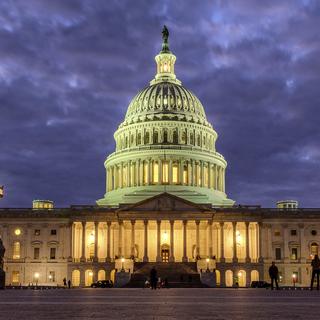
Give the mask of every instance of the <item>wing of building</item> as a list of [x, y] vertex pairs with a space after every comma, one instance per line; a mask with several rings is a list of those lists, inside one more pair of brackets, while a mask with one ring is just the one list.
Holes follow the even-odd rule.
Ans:
[[119, 286], [143, 286], [152, 266], [156, 267], [160, 276], [167, 279], [172, 286], [249, 286], [252, 281], [268, 280], [268, 269], [273, 260], [279, 267], [281, 284], [310, 285], [310, 262], [313, 256], [318, 253], [319, 239], [320, 209], [299, 209], [296, 201], [281, 201], [276, 209], [264, 209], [258, 206], [237, 206], [227, 196], [225, 188], [226, 159], [216, 151], [217, 133], [208, 121], [200, 100], [177, 79], [174, 68], [176, 57], [169, 49], [167, 28], [165, 28], [161, 52], [156, 57], [156, 74], [150, 84], [136, 95], [129, 105], [124, 119], [115, 133], [116, 149], [105, 161], [106, 174], [106, 192], [95, 206], [73, 206], [63, 209], [55, 209], [51, 201], [35, 200], [31, 209], [0, 209], [0, 234], [5, 248], [4, 267], [7, 285], [63, 285], [63, 279], [71, 280], [73, 286], [89, 286], [93, 281], [111, 279]]

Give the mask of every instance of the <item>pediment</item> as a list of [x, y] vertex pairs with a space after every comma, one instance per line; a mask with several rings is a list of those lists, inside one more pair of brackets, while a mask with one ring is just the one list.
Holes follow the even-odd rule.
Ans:
[[161, 212], [178, 211], [201, 212], [210, 210], [208, 206], [196, 204], [184, 199], [168, 193], [163, 193], [134, 204], [120, 205], [119, 211], [163, 211]]

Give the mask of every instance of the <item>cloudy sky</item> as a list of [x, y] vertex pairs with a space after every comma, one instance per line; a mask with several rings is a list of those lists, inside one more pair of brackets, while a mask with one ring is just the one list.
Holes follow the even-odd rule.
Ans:
[[208, 118], [219, 135], [217, 149], [228, 161], [226, 193], [240, 204], [259, 204], [272, 208], [279, 199], [298, 199], [302, 207], [320, 207], [320, 31], [320, 2], [311, 0], [265, 1], [258, 0], [212, 1], [166, 1], [24, 0], [0, 1], [0, 184], [5, 185], [6, 197], [0, 201], [0, 207], [30, 207], [33, 199], [51, 199], [60, 207], [72, 204], [92, 204], [104, 194], [105, 183], [104, 158], [114, 150], [113, 133], [122, 120], [131, 98], [153, 78], [155, 71], [154, 57], [160, 50], [162, 25], [166, 24], [170, 31], [170, 48], [177, 55], [176, 72], [180, 80], [200, 98], [206, 110]]

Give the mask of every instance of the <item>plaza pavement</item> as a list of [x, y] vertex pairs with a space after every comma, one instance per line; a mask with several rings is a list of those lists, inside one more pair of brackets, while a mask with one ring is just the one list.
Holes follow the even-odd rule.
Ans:
[[320, 319], [320, 293], [316, 291], [294, 291], [290, 290], [272, 291], [264, 289], [163, 289], [155, 291], [148, 289], [89, 289], [23, 290], [0, 290], [0, 319], [17, 319], [21, 320], [54, 319], [174, 319], [214, 319], [225, 320], [250, 319], [254, 320], [263, 319], [292, 319], [297, 320]]

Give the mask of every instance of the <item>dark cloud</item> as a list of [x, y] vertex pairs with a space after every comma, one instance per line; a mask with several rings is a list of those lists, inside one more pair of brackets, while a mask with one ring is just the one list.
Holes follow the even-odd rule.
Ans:
[[169, 25], [171, 48], [178, 57], [176, 68], [178, 78], [199, 97], [205, 107], [208, 118], [219, 134], [217, 148], [228, 160], [227, 191], [230, 197], [238, 202], [274, 206], [276, 200], [288, 198], [298, 199], [303, 207], [319, 207], [320, 153], [319, 145], [320, 137], [319, 123], [320, 113], [320, 38], [319, 34], [320, 10], [319, 2], [310, 0], [292, 1], [192, 1], [80, 1], [22, 0], [13, 2], [0, 2], [0, 183], [6, 185], [6, 197], [0, 201], [2, 207], [30, 206], [33, 199], [46, 198], [54, 200], [59, 207], [73, 204], [91, 204], [104, 194], [105, 182], [104, 159], [114, 148], [113, 134], [124, 116], [130, 99], [151, 80], [155, 72], [154, 57], [160, 49], [162, 24]]

